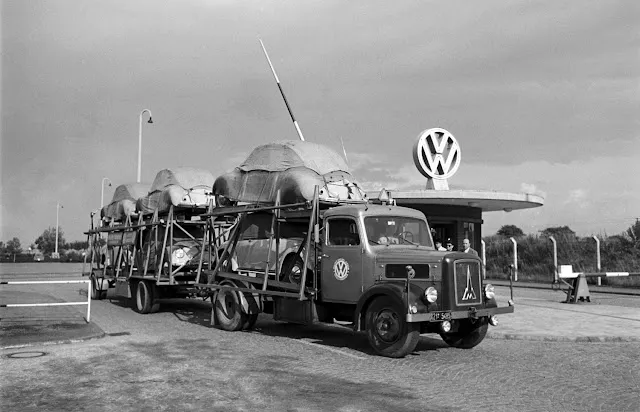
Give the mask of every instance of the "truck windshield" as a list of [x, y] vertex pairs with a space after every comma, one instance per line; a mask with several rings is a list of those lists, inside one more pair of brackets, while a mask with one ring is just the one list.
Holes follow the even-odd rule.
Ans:
[[410, 244], [433, 247], [432, 241], [428, 227], [425, 221], [418, 219], [405, 217], [391, 216], [377, 216], [375, 217], [366, 217], [364, 220], [367, 237], [370, 244], [381, 244], [385, 245]]

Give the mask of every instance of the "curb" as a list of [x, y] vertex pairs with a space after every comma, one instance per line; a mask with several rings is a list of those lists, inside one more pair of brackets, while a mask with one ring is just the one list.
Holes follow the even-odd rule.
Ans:
[[49, 346], [63, 344], [67, 344], [78, 343], [90, 340], [102, 338], [106, 336], [106, 332], [97, 333], [78, 338], [74, 338], [66, 339], [55, 341], [45, 341], [39, 342], [27, 343], [16, 345], [4, 346], [0, 347], [0, 350], [16, 349], [23, 348], [39, 346]]
[[636, 342], [640, 342], [640, 337], [632, 336], [584, 336], [572, 337], [552, 335], [536, 335], [512, 333], [488, 332], [486, 337], [491, 339], [535, 341], [542, 342], [564, 342], [587, 343], [615, 343]]

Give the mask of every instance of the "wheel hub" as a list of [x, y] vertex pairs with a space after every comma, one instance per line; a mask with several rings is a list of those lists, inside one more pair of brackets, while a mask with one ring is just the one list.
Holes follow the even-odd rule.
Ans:
[[397, 340], [400, 334], [400, 323], [398, 318], [392, 311], [388, 310], [382, 310], [378, 315], [375, 322], [376, 334], [382, 339], [387, 342], [393, 342]]

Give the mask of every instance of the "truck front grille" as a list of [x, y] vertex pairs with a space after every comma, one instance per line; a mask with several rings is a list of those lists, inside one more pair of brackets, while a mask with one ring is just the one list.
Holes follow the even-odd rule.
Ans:
[[385, 276], [388, 278], [402, 278], [406, 280], [408, 273], [412, 273], [411, 274], [410, 278], [421, 279], [429, 279], [429, 264], [387, 264], [385, 268]]
[[482, 302], [481, 277], [480, 262], [473, 260], [461, 260], [455, 262], [454, 269], [455, 293], [456, 304], [459, 306], [470, 305], [476, 305]]

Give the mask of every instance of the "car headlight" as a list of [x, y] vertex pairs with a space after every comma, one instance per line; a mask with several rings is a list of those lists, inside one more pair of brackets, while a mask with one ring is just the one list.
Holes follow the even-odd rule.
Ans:
[[491, 284], [487, 284], [484, 289], [484, 293], [486, 298], [490, 300], [495, 298], [495, 289], [493, 285]]
[[432, 303], [436, 302], [438, 295], [436, 288], [432, 287], [430, 287], [425, 290], [424, 294], [424, 298], [430, 303]]
[[175, 250], [174, 250], [172, 254], [172, 264], [175, 265], [179, 266], [185, 264], [189, 259], [188, 253], [189, 249], [190, 248], [179, 248]]

